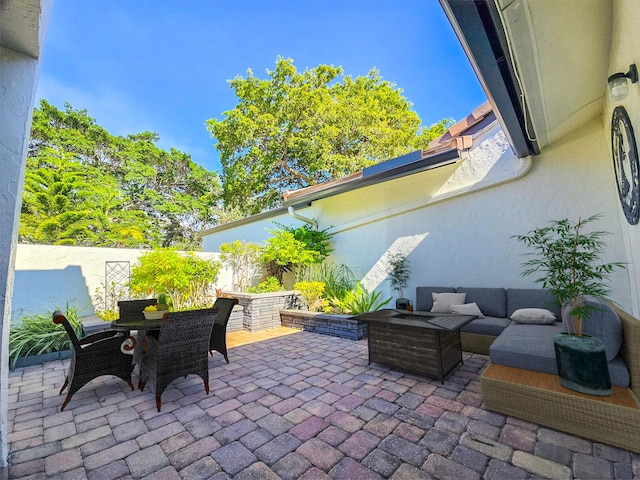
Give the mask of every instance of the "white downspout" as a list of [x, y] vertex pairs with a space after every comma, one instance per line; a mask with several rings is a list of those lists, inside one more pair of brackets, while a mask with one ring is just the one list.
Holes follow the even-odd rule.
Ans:
[[316, 220], [312, 219], [302, 216], [295, 212], [295, 210], [294, 206], [289, 206], [288, 209], [288, 214], [293, 218], [301, 221], [311, 225], [316, 229], [318, 229], [318, 224]]

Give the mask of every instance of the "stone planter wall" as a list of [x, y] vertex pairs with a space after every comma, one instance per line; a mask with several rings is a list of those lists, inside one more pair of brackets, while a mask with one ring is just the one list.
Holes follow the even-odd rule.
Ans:
[[241, 331], [244, 329], [244, 308], [240, 305], [236, 305], [233, 309], [229, 318], [227, 326], [227, 332]]
[[26, 367], [41, 364], [58, 360], [66, 359], [71, 357], [72, 350], [65, 350], [61, 351], [43, 354], [24, 357], [18, 358], [15, 364], [11, 364], [11, 369]]
[[367, 337], [368, 333], [367, 323], [365, 322], [352, 319], [350, 315], [330, 314], [300, 310], [280, 310], [281, 325], [289, 327], [353, 340], [359, 340]]
[[[243, 329], [250, 332], [255, 332], [268, 329], [281, 327], [280, 312], [283, 309], [294, 308], [299, 305], [299, 300], [296, 291], [285, 291], [283, 292], [276, 292], [256, 294], [252, 294], [236, 292], [225, 292], [239, 300], [239, 305], [242, 309], [242, 328], [238, 328], [237, 317], [233, 326], [229, 325], [227, 331], [233, 331], [231, 328]], [[232, 315], [236, 315], [235, 310]]]

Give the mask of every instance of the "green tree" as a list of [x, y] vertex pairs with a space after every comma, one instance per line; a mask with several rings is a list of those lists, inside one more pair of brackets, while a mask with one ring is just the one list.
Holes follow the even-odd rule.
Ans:
[[152, 294], [159, 295], [164, 292], [170, 296], [174, 309], [195, 306], [204, 306], [210, 303], [208, 292], [212, 283], [216, 280], [220, 267], [218, 262], [199, 258], [192, 252], [184, 254], [170, 248], [160, 248], [145, 253], [138, 259], [138, 263], [132, 269], [130, 284], [132, 291], [138, 294]]
[[354, 78], [343, 75], [342, 67], [323, 65], [299, 73], [290, 59], [277, 58], [275, 70], [268, 72], [268, 79], [258, 79], [249, 69], [246, 77], [237, 77], [229, 82], [239, 100], [236, 107], [224, 113], [224, 120], [210, 119], [206, 123], [220, 153], [224, 200], [226, 208], [240, 210], [244, 215], [253, 214], [278, 205], [284, 192], [342, 177], [365, 167], [427, 146], [418, 146], [420, 139], [424, 142], [428, 140], [425, 130], [420, 131], [420, 119], [400, 89], [382, 78], [377, 70], [372, 69], [368, 75]]
[[[72, 159], [90, 172], [93, 185], [112, 185], [116, 189], [105, 192], [106, 202], [101, 210], [113, 216], [116, 210], [124, 212], [116, 221], [117, 228], [109, 230], [115, 236], [109, 242], [117, 240], [117, 229], [127, 238], [142, 242], [142, 246], [175, 246], [185, 249], [198, 248], [200, 241], [199, 232], [218, 223], [218, 218], [223, 214], [219, 200], [221, 191], [217, 175], [195, 164], [188, 155], [175, 149], [163, 150], [157, 147], [158, 135], [149, 131], [125, 136], [114, 136], [96, 123], [85, 110], [76, 110], [68, 103], [62, 111], [42, 99], [40, 105], [34, 110], [29, 158], [41, 158], [48, 148], [67, 153]], [[73, 209], [76, 204], [71, 204], [66, 208]]]

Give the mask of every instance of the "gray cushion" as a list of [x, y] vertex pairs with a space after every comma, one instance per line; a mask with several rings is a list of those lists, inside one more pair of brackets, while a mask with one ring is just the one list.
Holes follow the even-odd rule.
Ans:
[[[564, 326], [560, 321], [550, 325], [529, 325], [512, 322], [492, 344], [490, 348], [490, 358], [493, 363], [529, 370], [557, 375], [557, 367], [553, 342], [553, 337], [558, 333], [564, 332]], [[628, 369], [622, 358], [618, 357], [608, 363], [611, 385], [628, 388], [630, 380]]]
[[478, 288], [458, 287], [455, 292], [467, 294], [465, 303], [471, 303], [475, 302], [485, 316], [496, 317], [506, 317], [506, 292], [504, 288]]
[[492, 317], [486, 317], [482, 318], [477, 318], [460, 329], [463, 332], [481, 334], [493, 336], [497, 336], [501, 334], [505, 328], [510, 324], [510, 320], [506, 318]]
[[451, 287], [441, 287], [428, 286], [424, 287], [416, 287], [416, 303], [415, 310], [424, 311], [430, 311], [433, 305], [432, 293], [455, 293], [455, 288]]
[[600, 298], [589, 296], [584, 303], [592, 308], [587, 318], [583, 320], [583, 333], [600, 339], [604, 344], [607, 361], [613, 360], [619, 353], [622, 343], [622, 327], [620, 319], [613, 309], [604, 301]]
[[555, 335], [564, 331], [563, 323], [559, 322], [549, 325], [538, 325], [520, 324], [512, 322], [492, 344], [490, 348], [490, 358], [493, 363], [552, 374], [557, 374], [557, 369], [553, 339]]
[[506, 289], [507, 303], [507, 317], [511, 317], [516, 310], [527, 308], [540, 308], [549, 310], [555, 315], [558, 320], [561, 320], [561, 308], [557, 302], [557, 299], [552, 295], [550, 291], [541, 289]]

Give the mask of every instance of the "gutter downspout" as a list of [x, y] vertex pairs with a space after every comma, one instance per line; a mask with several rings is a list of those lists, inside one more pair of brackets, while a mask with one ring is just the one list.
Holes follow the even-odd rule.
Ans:
[[293, 206], [289, 206], [288, 209], [288, 214], [293, 218], [301, 221], [311, 225], [317, 230], [318, 228], [318, 224], [316, 220], [312, 219], [302, 216], [295, 212], [295, 207]]

